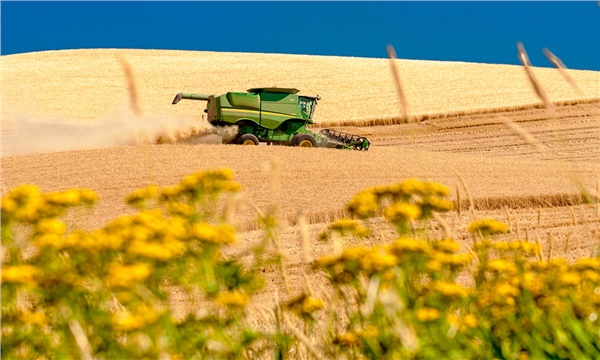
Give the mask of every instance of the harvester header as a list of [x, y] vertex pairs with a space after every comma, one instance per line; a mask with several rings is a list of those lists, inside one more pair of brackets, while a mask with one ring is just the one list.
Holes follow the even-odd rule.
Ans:
[[220, 95], [214, 95], [187, 93], [178, 93], [171, 104], [177, 104], [181, 99], [207, 101], [206, 110], [208, 122], [217, 127], [237, 126], [238, 134], [232, 142], [245, 145], [258, 145], [261, 141], [269, 144], [306, 147], [325, 147], [364, 150], [368, 150], [370, 143], [367, 138], [326, 129], [317, 134], [309, 130], [307, 126], [314, 123], [312, 119], [317, 103], [321, 98], [317, 96], [297, 95], [300, 91], [294, 88], [265, 87], [248, 89], [247, 92], [230, 92]]

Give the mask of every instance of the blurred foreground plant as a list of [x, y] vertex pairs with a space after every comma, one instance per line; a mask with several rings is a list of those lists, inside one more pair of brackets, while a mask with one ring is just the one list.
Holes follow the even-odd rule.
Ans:
[[[369, 218], [381, 216], [396, 229], [395, 239], [382, 239], [377, 246], [335, 247], [333, 252], [314, 261], [312, 277], [324, 274], [326, 286], [316, 295], [307, 279], [307, 289], [280, 300], [276, 292], [272, 309], [252, 303], [261, 279], [256, 273], [266, 266], [286, 268], [279, 248], [275, 254], [279, 261], [269, 262], [264, 242], [253, 252], [227, 257], [221, 251], [237, 242], [237, 231], [219, 215], [224, 201], [240, 189], [229, 170], [213, 170], [186, 176], [179, 185], [160, 188], [152, 186], [132, 192], [125, 200], [139, 212], [118, 218], [101, 228], [90, 231], [71, 229], [61, 218], [73, 207], [93, 205], [97, 196], [87, 189], [44, 194], [33, 186], [22, 186], [11, 191], [2, 200], [2, 236], [5, 253], [2, 271], [2, 355], [8, 358], [237, 358], [274, 357], [375, 358], [600, 358], [600, 258], [583, 258], [572, 264], [561, 260], [535, 261], [541, 250], [537, 244], [521, 241], [498, 241], [494, 236], [508, 232], [506, 224], [490, 219], [476, 220], [467, 227], [475, 239], [470, 249], [450, 238], [438, 237], [422, 225], [452, 208], [445, 185], [412, 179], [396, 184], [365, 189], [350, 200], [347, 209], [354, 219], [340, 219], [329, 226], [319, 239], [336, 243], [349, 236], [364, 241], [378, 233]], [[268, 214], [261, 214], [266, 239], [278, 246], [277, 219]], [[190, 307], [183, 314], [171, 305], [174, 292]], [[240, 259], [243, 254], [252, 254], [254, 266], [247, 268]], [[260, 327], [256, 320], [259, 313], [265, 321]]]

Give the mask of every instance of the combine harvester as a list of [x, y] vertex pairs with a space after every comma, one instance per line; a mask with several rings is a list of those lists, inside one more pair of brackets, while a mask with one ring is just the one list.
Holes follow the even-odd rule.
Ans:
[[368, 150], [370, 143], [366, 137], [358, 136], [327, 129], [321, 130], [318, 135], [309, 130], [307, 126], [313, 123], [312, 118], [315, 108], [320, 97], [297, 95], [299, 89], [275, 87], [271, 88], [255, 88], [247, 90], [249, 92], [228, 92], [222, 95], [214, 95], [183, 93], [178, 93], [171, 104], [176, 104], [183, 99], [207, 101], [207, 106], [204, 111], [210, 124], [217, 127], [238, 126], [238, 135], [230, 142], [244, 145], [257, 145], [261, 142], [279, 145], [306, 147], [321, 147], [362, 150]]

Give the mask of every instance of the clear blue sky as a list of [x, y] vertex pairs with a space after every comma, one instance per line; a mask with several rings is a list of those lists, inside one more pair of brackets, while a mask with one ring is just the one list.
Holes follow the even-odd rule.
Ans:
[[1, 54], [8, 54], [48, 50], [88, 48], [128, 48], [280, 53], [369, 57], [386, 57], [386, 44], [393, 44], [399, 58], [518, 64], [516, 42], [522, 40], [535, 66], [551, 66], [542, 53], [544, 46], [559, 56], [569, 68], [600, 70], [600, 8], [597, 2], [316, 2], [9, 2], [1, 1]]

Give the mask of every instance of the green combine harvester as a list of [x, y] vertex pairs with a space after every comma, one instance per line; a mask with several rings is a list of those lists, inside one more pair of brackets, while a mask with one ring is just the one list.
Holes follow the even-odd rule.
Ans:
[[273, 88], [256, 88], [250, 89], [245, 92], [228, 92], [222, 95], [215, 95], [180, 93], [175, 96], [172, 104], [177, 104], [181, 99], [207, 101], [207, 106], [204, 111], [207, 115], [207, 120], [215, 127], [237, 126], [238, 134], [231, 143], [246, 145], [257, 145], [261, 142], [279, 145], [306, 147], [324, 147], [345, 149], [368, 150], [370, 143], [366, 137], [348, 134], [328, 129], [322, 129], [317, 135], [306, 127], [313, 123], [312, 118], [315, 108], [320, 97], [297, 95], [299, 89], [271, 87]]

